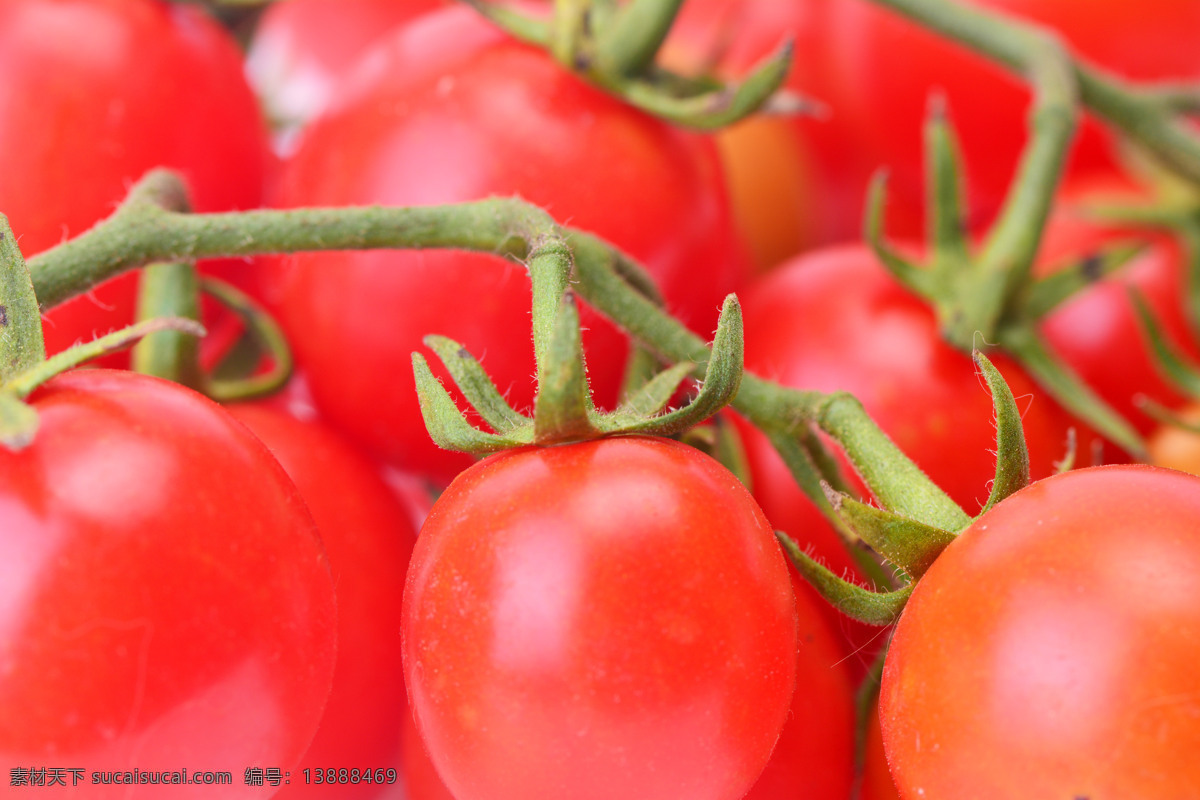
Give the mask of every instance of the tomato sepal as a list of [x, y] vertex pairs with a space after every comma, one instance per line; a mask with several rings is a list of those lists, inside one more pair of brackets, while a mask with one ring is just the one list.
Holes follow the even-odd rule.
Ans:
[[845, 521], [862, 542], [878, 552], [892, 564], [902, 570], [914, 580], [919, 579], [942, 551], [955, 538], [955, 534], [857, 500], [848, 495], [834, 490], [823, 482], [822, 486], [834, 511]]
[[898, 589], [881, 592], [872, 590], [839, 577], [804, 551], [794, 540], [782, 531], [776, 531], [775, 535], [789, 559], [807, 583], [840, 612], [863, 623], [882, 627], [892, 624], [899, 616], [912, 591], [913, 584], [907, 584]]

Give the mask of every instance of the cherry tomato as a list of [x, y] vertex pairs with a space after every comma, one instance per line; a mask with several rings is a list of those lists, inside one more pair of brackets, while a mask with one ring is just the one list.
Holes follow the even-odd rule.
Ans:
[[[756, 116], [716, 133], [738, 221], [752, 249], [757, 269], [765, 270], [814, 245], [860, 238], [863, 201], [868, 180], [877, 163], [864, 157], [842, 128], [838, 107], [826, 107], [821, 114], [792, 117]], [[793, 43], [795, 53], [785, 88], [820, 102], [826, 99], [821, 15], [825, 13], [822, 4], [771, 0], [690, 0], [682, 9], [663, 51], [663, 61], [688, 75], [712, 71], [729, 80], [740, 79], [788, 39]], [[894, 204], [890, 214], [904, 207]]]
[[[0, 4], [0, 168], [0, 211], [7, 215], [26, 257], [82, 232], [112, 212], [134, 181], [156, 165], [180, 170], [188, 182], [194, 207], [203, 212], [259, 206], [268, 143], [255, 99], [242, 75], [241, 56], [235, 44], [198, 6], [154, 0], [8, 0]], [[123, 276], [48, 313], [46, 345], [51, 353], [133, 321], [136, 278]]]
[[[1148, 447], [1151, 462], [1160, 466], [1200, 475], [1200, 435], [1184, 428], [1168, 425], [1163, 425], [1149, 438]], [[1193, 424], [1200, 423], [1200, 404], [1192, 403], [1181, 412], [1183, 419]]]
[[741, 799], [762, 771], [782, 728], [797, 679], [797, 610], [782, 554], [758, 506], [732, 474], [700, 452], [670, 440], [624, 437], [541, 449], [523, 449], [493, 456], [461, 474], [438, 500], [418, 539], [404, 592], [405, 675], [418, 729], [441, 776], [458, 800], [503, 800], [532, 797]]
[[[558, 219], [598, 233], [644, 262], [664, 290], [670, 308], [698, 331], [711, 335], [722, 296], [735, 287], [744, 266], [715, 152], [708, 140], [672, 128], [580, 82], [538, 51], [508, 40], [460, 51], [458, 41], [497, 36], [484, 22], [454, 9], [460, 22], [431, 31], [431, 15], [389, 37], [361, 65], [339, 104], [311, 125], [286, 169], [273, 203], [280, 206], [371, 204], [420, 205], [478, 199], [492, 195], [518, 195], [545, 208]], [[428, 333], [449, 335], [474, 352], [516, 408], [531, 404], [533, 361], [529, 324], [529, 284], [522, 267], [486, 254], [380, 251], [293, 256], [274, 262], [266, 278], [301, 365], [311, 377], [314, 396], [324, 416], [384, 461], [446, 482], [471, 461], [460, 454], [439, 451], [430, 441], [419, 416], [410, 359]], [[589, 311], [584, 323], [590, 377], [601, 401], [611, 403], [623, 369], [624, 341], [615, 328]], [[410, 60], [416, 52], [435, 54], [433, 60]]]
[[920, 580], [897, 625], [883, 674], [880, 711], [888, 760], [903, 798], [1135, 798], [1188, 798], [1198, 788], [1194, 754], [1200, 745], [1200, 680], [1195, 667], [1200, 655], [1200, 547], [1196, 535], [1200, 509], [1200, 478], [1154, 467], [1132, 464], [1073, 471], [1035, 483], [1004, 501], [965, 530]]
[[[977, 376], [971, 358], [940, 340], [934, 315], [927, 305], [892, 279], [865, 245], [845, 245], [808, 253], [756, 282], [742, 296], [745, 325], [745, 361], [748, 371], [792, 387], [830, 392], [849, 391], [896, 444], [957, 502], [972, 513], [981, 508], [995, 473], [995, 437], [991, 397]], [[1034, 477], [1051, 475], [1055, 461], [1065, 456], [1069, 428], [1079, 424], [1033, 383], [1015, 363], [1000, 354], [992, 357], [1021, 405]], [[747, 437], [756, 492], [770, 520], [787, 530], [789, 521], [807, 515], [807, 501], [786, 472], [762, 435]]]
[[857, 800], [899, 800], [900, 796], [890, 773], [886, 760], [877, 700], [872, 704], [867, 723], [863, 772], [860, 793]]
[[313, 736], [330, 690], [336, 642], [334, 593], [329, 568], [311, 518], [291, 481], [263, 445], [216, 404], [180, 386], [131, 373], [89, 369], [56, 377], [31, 396], [41, 422], [33, 445], [19, 452], [0, 451], [0, 571], [0, 761], [13, 766], [81, 768], [92, 797], [212, 797], [213, 786], [108, 785], [91, 783], [93, 771], [230, 771], [234, 777], [221, 796], [261, 796], [263, 790], [243, 784], [243, 771], [253, 764], [287, 769], [298, 762]]
[[429, 11], [446, 5], [446, 0], [290, 0], [269, 5], [257, 25], [246, 60], [247, 74], [272, 116], [281, 121], [300, 126], [321, 112], [334, 95], [336, 86], [350, 71], [369, 46], [393, 28]]
[[828, 603], [799, 588], [804, 582], [792, 571], [799, 622], [799, 648], [797, 652], [797, 689], [793, 694], [788, 716], [767, 765], [743, 800], [843, 800], [849, 796], [853, 775], [854, 747], [854, 693], [857, 675], [853, 659], [848, 657], [842, 635], [829, 622]]
[[1096, 254], [1120, 241], [1145, 243], [1146, 250], [1111, 277], [1076, 295], [1047, 317], [1041, 328], [1052, 348], [1108, 403], [1146, 435], [1156, 427], [1156, 422], [1136, 408], [1135, 397], [1142, 394], [1168, 406], [1179, 406], [1186, 399], [1166, 382], [1157, 369], [1128, 296], [1129, 289], [1136, 288], [1147, 301], [1169, 339], [1194, 357], [1199, 355], [1181, 306], [1185, 280], [1185, 260], [1179, 242], [1168, 233], [1098, 222], [1088, 217], [1085, 210], [1088, 203], [1131, 203], [1144, 194], [1130, 184], [1108, 179], [1073, 183], [1064, 188], [1062, 200], [1050, 220], [1041, 246], [1039, 271], [1046, 273], [1054, 266]]
[[[329, 787], [301, 781], [299, 770], [353, 767], [364, 769], [400, 769], [400, 745], [405, 719], [409, 716], [403, 682], [399, 631], [403, 583], [415, 535], [408, 512], [378, 474], [376, 466], [318, 419], [299, 420], [274, 404], [261, 403], [229, 405], [228, 411], [265, 443], [295, 483], [313, 515], [325, 544], [337, 593], [338, 619], [338, 654], [329, 701], [312, 744], [288, 786], [277, 793], [278, 798], [328, 797]], [[339, 785], [339, 797], [365, 798], [378, 796], [384, 788], [372, 782]]]
[[[734, 416], [734, 420], [744, 445], [747, 463], [752, 477], [753, 493], [774, 527], [785, 532], [799, 543], [803, 549], [840, 577], [862, 584], [866, 582], [861, 570], [839, 534], [801, 490], [766, 436], [741, 417]], [[879, 649], [886, 641], [886, 630], [850, 619], [838, 611], [820, 596], [793, 568], [793, 586], [797, 595], [816, 605], [847, 650], [843, 657], [853, 678], [857, 681], [865, 675]]]
[[[816, 18], [827, 80], [821, 96], [835, 113], [831, 120], [849, 145], [890, 171], [893, 206], [919, 209], [924, 199], [923, 122], [931, 92], [943, 93], [963, 147], [969, 191], [969, 222], [974, 228], [987, 222], [999, 208], [1027, 137], [1027, 113], [1031, 95], [1023, 82], [992, 62], [928, 32], [889, 9], [862, 0], [830, 0]], [[1130, 3], [1117, 0], [1083, 3], [1072, 0], [970, 0], [970, 4], [1049, 27], [1063, 38], [1072, 52], [1110, 73], [1141, 82], [1170, 79], [1186, 82], [1200, 77], [1200, 55], [1191, 44], [1200, 28], [1200, 6], [1188, 0], [1151, 0], [1147, 3]], [[1076, 175], [1117, 169], [1111, 138], [1096, 122], [1084, 124], [1072, 149], [1070, 171]], [[904, 235], [921, 234], [919, 226], [895, 228]]]
[[434, 768], [410, 712], [406, 717], [404, 736], [402, 741], [403, 755], [402, 753], [404, 783], [408, 800], [455, 800]]

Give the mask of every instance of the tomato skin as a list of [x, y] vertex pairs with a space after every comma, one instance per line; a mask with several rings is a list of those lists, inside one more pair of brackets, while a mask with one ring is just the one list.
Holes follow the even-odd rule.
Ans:
[[439, 773], [459, 800], [542, 797], [603, 798], [742, 798], [763, 768], [784, 722], [796, 677], [797, 613], [782, 553], [757, 505], [731, 474], [706, 455], [670, 440], [624, 437], [542, 449], [517, 450], [491, 457], [458, 476], [435, 505], [417, 541], [405, 591], [404, 626], [405, 675], [415, 719]]
[[[338, 618], [338, 652], [331, 694], [317, 733], [300, 766], [292, 771], [353, 765], [373, 769], [400, 768], [400, 750], [405, 718], [409, 716], [403, 683], [398, 679], [403, 670], [399, 635], [404, 579], [416, 534], [409, 521], [409, 513], [379, 475], [374, 464], [318, 419], [300, 420], [269, 403], [229, 405], [228, 411], [265, 443], [295, 483], [314, 518], [325, 546], [337, 592]], [[276, 794], [278, 798], [328, 797], [328, 786], [295, 780]], [[387, 789], [375, 783], [339, 785], [339, 797], [372, 798]]]
[[[18, 453], [0, 451], [0, 563], [12, 566], [0, 586], [0, 753], [6, 763], [65, 765], [92, 770], [230, 770], [238, 775], [251, 764], [294, 765], [309, 744], [329, 694], [336, 640], [333, 588], [325, 555], [309, 515], [291, 482], [261, 443], [211, 401], [177, 385], [131, 373], [90, 370], [58, 376], [31, 396], [41, 424], [33, 445]], [[212, 786], [181, 786], [176, 794], [160, 787], [95, 787], [88, 797], [211, 796]], [[255, 796], [262, 789], [230, 790], [228, 796]]]
[[[212, 211], [257, 207], [260, 203], [268, 141], [255, 98], [243, 78], [240, 52], [225, 32], [195, 6], [151, 0], [8, 0], [0, 5], [0, 141], [0, 209], [8, 218], [27, 258], [85, 230], [113, 211], [133, 183], [152, 167], [167, 166], [180, 171], [188, 183], [196, 211]], [[49, 312], [45, 341], [51, 353], [133, 321], [136, 278], [124, 275]], [[106, 363], [127, 364], [127, 356]]]
[[1195, 666], [1200, 655], [1200, 550], [1195, 527], [1200, 515], [1200, 478], [1140, 464], [1078, 470], [1036, 483], [1007, 499], [959, 535], [920, 581], [898, 623], [884, 671], [880, 707], [889, 764], [904, 798], [974, 798], [1085, 797], [1093, 799], [1144, 797], [1180, 800], [1195, 796], [1198, 778], [1193, 755], [1200, 746], [1200, 683]]
[[[982, 507], [995, 472], [992, 400], [968, 356], [940, 340], [934, 315], [927, 305], [892, 279], [865, 245], [845, 245], [808, 253], [754, 283], [742, 296], [745, 327], [745, 361], [748, 371], [789, 386], [826, 392], [848, 391], [861, 401], [867, 412], [906, 454], [955, 500], [972, 514]], [[1022, 410], [1034, 477], [1052, 474], [1054, 462], [1065, 454], [1068, 428], [1079, 424], [1048, 398], [1014, 362], [1000, 354], [990, 356], [1007, 381]], [[789, 478], [780, 487], [778, 478], [787, 476], [763, 436], [747, 437], [754, 481], [769, 519], [781, 526], [807, 501]]]
[[[738, 222], [752, 248], [756, 269], [766, 271], [795, 254], [818, 245], [860, 239], [863, 202], [868, 180], [877, 163], [864, 157], [840, 122], [840, 109], [831, 106], [818, 116], [754, 116], [716, 133]], [[683, 7], [661, 54], [664, 62], [687, 75], [713, 71], [729, 80], [741, 79], [788, 40], [793, 43], [795, 55], [785, 83], [787, 89], [822, 103], [827, 100], [822, 16], [825, 4], [768, 0], [690, 0]], [[902, 208], [893, 204], [890, 215]]]
[[[711, 335], [722, 297], [736, 287], [744, 267], [715, 153], [710, 141], [672, 128], [585, 85], [538, 51], [505, 39], [466, 53], [454, 47], [486, 23], [471, 18], [420, 43], [426, 52], [440, 42], [444, 50], [436, 67], [409, 60], [414, 47], [412, 28], [400, 29], [364, 61], [341, 103], [312, 124], [284, 173], [272, 203], [279, 206], [373, 204], [421, 205], [516, 195], [543, 206], [558, 219], [600, 234], [645, 263], [664, 290], [670, 308], [697, 330]], [[324, 416], [385, 462], [446, 482], [471, 461], [460, 454], [440, 451], [430, 441], [419, 416], [410, 357], [431, 332], [452, 337], [475, 353], [517, 409], [531, 405], [534, 366], [529, 326], [529, 284], [523, 267], [493, 256], [446, 251], [378, 252], [297, 255], [272, 261], [265, 277], [300, 364], [311, 376], [314, 396]], [[584, 318], [589, 375], [601, 403], [614, 401], [627, 345], [616, 329], [589, 309]]]
[[1179, 241], [1168, 233], [1098, 222], [1087, 217], [1085, 210], [1088, 203], [1134, 203], [1145, 200], [1144, 192], [1124, 182], [1110, 179], [1068, 183], [1049, 221], [1039, 254], [1039, 272], [1046, 273], [1052, 266], [1095, 254], [1119, 241], [1144, 243], [1146, 250], [1112, 276], [1071, 298], [1045, 319], [1040, 330], [1053, 350], [1091, 387], [1145, 436], [1158, 424], [1135, 406], [1135, 397], [1141, 394], [1171, 408], [1184, 404], [1186, 398], [1166, 382], [1156, 366], [1128, 294], [1131, 288], [1141, 292], [1167, 337], [1192, 358], [1200, 356], [1180, 302], [1185, 290], [1186, 260]]
[[900, 795], [891, 776], [886, 760], [877, 700], [871, 706], [867, 725], [863, 774], [858, 800], [900, 800]]
[[[1177, 426], [1163, 425], [1148, 439], [1148, 449], [1151, 463], [1200, 476], [1200, 434]], [[1193, 402], [1180, 412], [1184, 420], [1192, 424], [1200, 424], [1200, 403]]]
[[392, 28], [409, 21], [426, 12], [446, 6], [446, 0], [289, 0], [269, 5], [258, 22], [246, 61], [247, 74], [269, 108], [280, 118], [302, 123], [317, 115], [335, 94], [337, 84], [344, 79], [367, 48]]
[[[987, 223], [1000, 207], [1026, 138], [1030, 93], [1021, 81], [991, 61], [928, 32], [894, 12], [859, 0], [829, 0], [818, 17], [819, 35], [825, 45], [822, 57], [829, 80], [820, 95], [834, 111], [831, 121], [854, 148], [888, 171], [893, 207], [920, 209], [924, 200], [923, 123], [932, 91], [943, 95], [962, 144], [968, 190], [968, 222], [974, 230]], [[1200, 28], [1200, 7], [1189, 0], [1152, 0], [1146, 4], [1105, 0], [1088, 4], [1072, 0], [970, 0], [970, 4], [1052, 28], [1074, 53], [1107, 72], [1138, 81], [1177, 80], [1185, 82], [1200, 76], [1200, 57], [1191, 44]], [[1084, 123], [1072, 147], [1068, 170], [1072, 175], [1115, 171], [1117, 166], [1111, 137], [1093, 120]], [[918, 235], [923, 232], [916, 220], [895, 229], [900, 235]]]
[[809, 800], [843, 800], [849, 796], [853, 777], [854, 743], [854, 697], [857, 675], [853, 658], [847, 655], [843, 637], [829, 622], [828, 603], [810, 594], [811, 590], [790, 568], [798, 613], [797, 688], [793, 695], [787, 718], [767, 765], [743, 800], [794, 800], [800, 796]]

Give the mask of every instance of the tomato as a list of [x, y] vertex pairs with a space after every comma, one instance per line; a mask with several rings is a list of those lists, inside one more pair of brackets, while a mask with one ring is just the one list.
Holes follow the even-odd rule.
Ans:
[[[1163, 425], [1149, 438], [1148, 447], [1151, 462], [1157, 465], [1190, 473], [1200, 476], [1200, 435], [1184, 428], [1168, 425]], [[1193, 402], [1181, 412], [1183, 419], [1193, 424], [1200, 423], [1200, 403]]]
[[[947, 99], [950, 116], [961, 137], [968, 183], [969, 221], [974, 228], [987, 222], [999, 207], [1027, 137], [1027, 112], [1031, 95], [1023, 82], [989, 60], [942, 39], [891, 11], [860, 0], [830, 0], [817, 18], [817, 35], [826, 46], [821, 55], [829, 79], [821, 96], [835, 112], [832, 120], [850, 146], [889, 170], [892, 207], [922, 208], [924, 171], [922, 129], [930, 94], [939, 91]], [[1189, 0], [1152, 0], [1144, 4], [1115, 0], [1081, 3], [1076, 0], [971, 0], [971, 4], [1053, 28], [1078, 56], [1112, 74], [1139, 81], [1176, 80], [1184, 83], [1200, 77], [1200, 53], [1191, 45], [1200, 29], [1200, 6]], [[1072, 150], [1069, 171], [1076, 175], [1116, 169], [1112, 138], [1091, 120], [1083, 125]], [[918, 226], [895, 229], [907, 236], [922, 233]]]
[[[273, 202], [279, 206], [370, 204], [420, 205], [478, 199], [492, 195], [519, 195], [546, 208], [558, 219], [602, 235], [643, 262], [663, 287], [670, 308], [698, 331], [711, 334], [722, 297], [736, 286], [744, 266], [715, 152], [706, 139], [674, 129], [582, 83], [538, 51], [506, 39], [479, 45], [481, 29], [496, 37], [486, 23], [455, 9], [458, 22], [433, 29], [435, 14], [396, 32], [363, 61], [338, 105], [312, 124], [286, 168]], [[410, 356], [431, 332], [450, 336], [474, 352], [516, 408], [528, 407], [532, 399], [533, 354], [529, 327], [529, 285], [523, 267], [483, 253], [379, 251], [298, 255], [274, 261], [265, 277], [300, 364], [311, 376], [314, 396], [323, 415], [380, 458], [406, 470], [430, 475], [444, 484], [471, 461], [463, 455], [438, 450], [429, 439], [418, 412]], [[627, 344], [614, 327], [589, 311], [584, 321], [590, 378], [602, 403], [613, 402]], [[433, 60], [410, 61], [414, 53], [431, 53]], [[477, 43], [467, 50], [456, 50], [461, 39]]]
[[1182, 298], [1185, 290], [1185, 258], [1178, 240], [1166, 233], [1097, 222], [1088, 218], [1082, 209], [1090, 202], [1129, 203], [1143, 198], [1141, 192], [1132, 186], [1111, 179], [1069, 184], [1047, 227], [1039, 257], [1043, 274], [1052, 266], [1093, 255], [1119, 241], [1144, 242], [1146, 250], [1114, 276], [1088, 288], [1057, 309], [1043, 323], [1041, 330], [1052, 348], [1105, 400], [1145, 435], [1157, 426], [1154, 420], [1137, 409], [1134, 397], [1142, 394], [1168, 406], [1179, 406], [1186, 399], [1162, 378], [1148, 347], [1127, 292], [1135, 287], [1147, 301], [1169, 339], [1194, 357], [1199, 354], [1183, 312]]
[[[995, 473], [995, 438], [991, 397], [976, 374], [971, 358], [940, 340], [934, 314], [927, 305], [892, 279], [865, 245], [843, 245], [809, 253], [755, 282], [742, 296], [745, 327], [745, 361], [747, 370], [789, 386], [826, 392], [849, 391], [894, 442], [958, 503], [973, 514], [982, 506]], [[1066, 452], [1068, 429], [1079, 424], [1044, 394], [1016, 364], [1002, 355], [989, 356], [1004, 375], [1021, 407], [1034, 477], [1048, 476]], [[771, 521], [787, 531], [792, 520], [803, 531], [811, 514], [807, 502], [761, 434], [746, 438], [757, 495]]]
[[783, 729], [766, 767], [743, 800], [843, 800], [849, 796], [853, 777], [854, 743], [854, 695], [857, 673], [853, 659], [848, 658], [842, 635], [829, 624], [828, 603], [797, 588], [804, 583], [792, 571], [799, 622], [799, 646], [796, 663], [797, 685]]
[[[400, 742], [408, 710], [401, 676], [400, 614], [404, 577], [415, 536], [407, 511], [378, 474], [375, 465], [317, 419], [299, 420], [273, 404], [234, 404], [227, 409], [266, 444], [298, 487], [322, 535], [337, 591], [338, 619], [338, 651], [332, 691], [316, 737], [288, 786], [278, 793], [278, 798], [328, 797], [328, 786], [301, 781], [300, 770], [349, 767], [400, 770]], [[385, 787], [364, 782], [339, 786], [339, 797], [377, 797]]]
[[[861, 233], [863, 198], [876, 161], [863, 158], [840, 125], [839, 108], [829, 107], [820, 116], [755, 116], [716, 133], [738, 222], [752, 248], [756, 267], [765, 271], [797, 253], [819, 244], [857, 239]], [[740, 79], [789, 39], [795, 52], [785, 88], [823, 103], [827, 83], [820, 18], [824, 11], [821, 4], [772, 0], [692, 0], [684, 5], [663, 50], [663, 61], [688, 75], [712, 71], [729, 80]]]
[[407, 714], [403, 742], [403, 774], [407, 800], [455, 800], [438, 774], [431, 761], [415, 725], [411, 714]]
[[[209, 211], [256, 207], [260, 203], [267, 143], [255, 98], [244, 80], [239, 50], [227, 34], [196, 6], [155, 0], [8, 0], [0, 4], [0, 175], [0, 210], [7, 215], [26, 257], [82, 232], [112, 212], [134, 181], [156, 165], [180, 169], [188, 183], [196, 210]], [[51, 353], [133, 321], [135, 277], [121, 277], [48, 313], [45, 339]]]
[[864, 766], [860, 791], [857, 800], [899, 800], [899, 794], [890, 773], [886, 760], [883, 742], [877, 699], [871, 705], [867, 725], [865, 745]]
[[503, 800], [534, 797], [609, 798], [742, 798], [763, 769], [783, 725], [797, 678], [797, 612], [783, 556], [761, 511], [732, 474], [700, 452], [671, 440], [621, 437], [542, 449], [528, 448], [492, 456], [458, 476], [435, 505], [418, 539], [405, 588], [403, 632], [406, 680], [416, 723], [439, 773], [458, 800]]
[[[235, 780], [221, 796], [261, 796], [262, 788], [239, 789], [246, 766], [292, 767], [308, 747], [330, 691], [336, 641], [333, 587], [323, 548], [296, 489], [263, 445], [214, 403], [177, 385], [131, 373], [91, 370], [58, 376], [30, 397], [41, 421], [34, 444], [19, 452], [0, 451], [0, 570], [0, 758], [6, 765], [84, 769], [83, 780], [91, 786], [93, 771], [231, 771]], [[213, 787], [181, 785], [177, 794], [156, 785], [109, 785], [99, 783], [87, 797], [212, 796]]]
[[1200, 478], [1138, 464], [1078, 470], [1040, 481], [1011, 496], [969, 527], [942, 554], [918, 584], [897, 625], [883, 675], [880, 710], [889, 764], [904, 798], [1137, 798], [1180, 799], [1194, 796], [1197, 787], [1196, 748], [1200, 746], [1200, 678], [1195, 668], [1200, 652], [1200, 543], [1196, 536], [1200, 507]]
[[369, 46], [393, 28], [429, 11], [446, 5], [446, 0], [290, 0], [269, 5], [258, 22], [246, 59], [246, 73], [273, 116], [282, 121], [301, 125], [318, 114], [329, 102], [339, 81], [343, 80]]

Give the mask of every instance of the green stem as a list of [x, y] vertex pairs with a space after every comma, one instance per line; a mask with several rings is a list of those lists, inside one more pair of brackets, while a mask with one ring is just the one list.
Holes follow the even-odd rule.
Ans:
[[547, 213], [517, 199], [492, 199], [459, 205], [421, 208], [370, 207], [248, 211], [211, 214], [176, 213], [148, 198], [169, 198], [183, 189], [177, 177], [162, 169], [149, 172], [119, 211], [84, 234], [29, 260], [34, 289], [43, 307], [52, 307], [121, 272], [157, 261], [191, 261], [212, 257], [327, 250], [421, 248], [453, 248], [479, 251], [522, 259], [557, 225]]
[[[533, 254], [552, 277], [551, 284], [561, 285], [562, 253], [554, 243], [558, 227], [546, 213], [517, 199], [494, 199], [453, 206], [417, 208], [374, 207], [184, 214], [153, 206], [146, 198], [179, 196], [183, 190], [171, 173], [156, 170], [139, 184], [132, 201], [96, 228], [31, 260], [35, 288], [51, 305], [121, 271], [154, 261], [316, 250], [433, 247], [482, 251], [524, 259]], [[889, 440], [849, 395], [795, 391], [746, 374], [733, 405], [761, 427], [768, 420], [789, 419], [798, 425], [815, 423], [838, 440], [877, 497], [901, 513], [953, 532], [968, 524], [967, 516]], [[706, 343], [621, 277], [636, 268], [621, 253], [590, 234], [568, 231], [568, 243], [575, 256], [576, 291], [588, 302], [629, 332], [643, 344], [672, 363], [694, 361], [694, 376], [703, 380], [712, 356]]]
[[[199, 321], [199, 282], [195, 268], [187, 262], [154, 263], [142, 271], [138, 298], [137, 319], [142, 320], [158, 317], [178, 317]], [[131, 364], [133, 371], [163, 378], [201, 391], [204, 381], [199, 362], [199, 342], [195, 336], [180, 331], [168, 330], [145, 337], [132, 347]]]
[[[1196, 185], [1200, 183], [1200, 140], [1160, 97], [1153, 87], [1143, 92], [1124, 82], [1076, 60], [1072, 66], [1081, 101], [1090, 109], [1166, 166]], [[976, 6], [944, 0], [871, 0], [909, 18], [926, 28], [956, 41], [1018, 73], [1025, 73], [1036, 58], [1037, 46], [1031, 46], [1030, 35], [1038, 29], [1034, 25], [1015, 22], [1010, 18], [980, 9]]]

